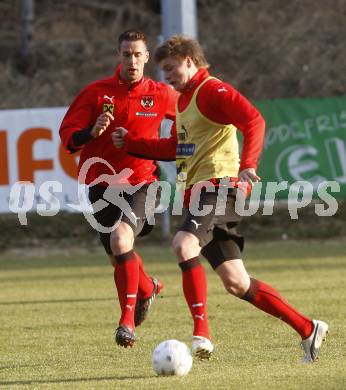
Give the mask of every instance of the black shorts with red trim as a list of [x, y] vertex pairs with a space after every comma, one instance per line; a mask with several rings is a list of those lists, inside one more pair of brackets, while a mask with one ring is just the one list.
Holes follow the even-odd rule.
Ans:
[[[205, 188], [201, 191], [199, 202], [197, 206], [193, 207], [190, 201], [189, 210], [185, 209], [185, 218], [179, 230], [191, 233], [197, 237], [202, 248], [201, 253], [208, 261], [212, 267], [214, 269], [224, 262], [228, 260], [240, 259], [242, 251], [244, 247], [244, 239], [237, 231], [237, 226], [242, 218], [235, 212], [236, 189], [232, 188], [225, 191], [216, 186], [215, 192], [207, 192]], [[210, 212], [205, 214], [206, 210]]]
[[[151, 203], [149, 199], [146, 205], [147, 192], [149, 185], [144, 185], [133, 194], [129, 194], [125, 191], [121, 192], [121, 196], [129, 205], [133, 214], [133, 218], [129, 218], [124, 212], [121, 207], [117, 206], [117, 197], [119, 193], [118, 189], [114, 194], [113, 204], [108, 195], [105, 201], [104, 194], [108, 187], [100, 185], [95, 185], [89, 188], [89, 199], [93, 208], [94, 212], [93, 216], [100, 225], [104, 227], [109, 228], [114, 226], [121, 221], [127, 223], [132, 228], [135, 237], [139, 236], [143, 236], [150, 233], [154, 226], [149, 224], [146, 218], [145, 207], [149, 208], [151, 207], [155, 208], [155, 198]], [[110, 233], [105, 233], [99, 232], [100, 240], [108, 254], [112, 254], [110, 243]], [[96, 212], [95, 211], [95, 204], [100, 200], [107, 203], [107, 206]], [[151, 212], [148, 208], [146, 212]]]

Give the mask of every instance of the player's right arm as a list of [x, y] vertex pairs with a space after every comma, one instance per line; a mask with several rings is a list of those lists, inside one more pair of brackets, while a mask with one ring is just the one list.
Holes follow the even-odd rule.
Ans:
[[104, 132], [114, 118], [110, 113], [103, 113], [96, 117], [97, 102], [97, 98], [91, 89], [87, 87], [78, 95], [69, 108], [61, 124], [59, 132], [63, 146], [69, 153], [73, 153], [83, 148], [84, 145]]

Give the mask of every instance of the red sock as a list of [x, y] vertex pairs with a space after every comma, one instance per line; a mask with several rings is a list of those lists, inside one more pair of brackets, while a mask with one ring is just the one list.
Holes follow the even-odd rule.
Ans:
[[118, 295], [119, 302], [120, 304], [121, 312], [123, 312], [126, 304], [125, 294], [122, 293], [123, 289], [122, 287], [123, 287], [122, 279], [120, 278], [121, 272], [118, 267], [120, 266], [116, 265], [114, 269], [114, 280], [116, 287]]
[[210, 339], [208, 324], [207, 308], [206, 304], [207, 298], [207, 283], [204, 268], [200, 263], [198, 257], [182, 262], [179, 265], [182, 271], [182, 282], [184, 295], [192, 316], [194, 323], [193, 335], [198, 336], [202, 336]]
[[119, 324], [128, 326], [129, 328], [134, 329], [135, 328], [134, 321], [134, 315], [138, 289], [139, 269], [137, 259], [131, 251], [124, 254], [115, 256], [117, 263], [115, 269], [115, 281], [118, 293], [122, 313], [119, 322]]
[[312, 320], [300, 313], [281, 296], [277, 290], [261, 281], [251, 278], [250, 288], [243, 298], [248, 301], [258, 308], [269, 314], [270, 314], [284, 321], [298, 332], [303, 340], [311, 335], [313, 328]]
[[138, 294], [138, 298], [145, 299], [150, 297], [153, 292], [154, 286], [153, 282], [150, 276], [145, 272], [142, 259], [140, 255], [136, 252], [134, 252], [135, 255], [137, 259], [139, 267], [139, 275]]

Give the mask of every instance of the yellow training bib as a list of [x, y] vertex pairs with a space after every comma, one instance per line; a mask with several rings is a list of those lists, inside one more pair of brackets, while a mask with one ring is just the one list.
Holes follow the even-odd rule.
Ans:
[[232, 125], [226, 125], [217, 123], [210, 120], [202, 114], [198, 108], [196, 100], [199, 89], [213, 77], [209, 77], [203, 81], [195, 91], [189, 104], [184, 111], [180, 112], [176, 108], [176, 125], [178, 141], [176, 154], [177, 174], [177, 183], [186, 182], [186, 188], [198, 182], [208, 180], [213, 178], [234, 177], [238, 176], [239, 164], [239, 153], [238, 142], [236, 136], [236, 128]]

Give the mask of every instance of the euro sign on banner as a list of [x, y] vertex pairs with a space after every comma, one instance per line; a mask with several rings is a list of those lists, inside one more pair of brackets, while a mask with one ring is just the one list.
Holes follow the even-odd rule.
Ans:
[[[271, 100], [255, 102], [256, 107], [260, 110], [266, 122], [266, 137], [258, 171], [263, 183], [288, 181], [288, 185], [298, 181], [305, 181], [310, 182], [314, 190], [314, 196], [316, 196], [316, 190], [319, 184], [326, 181], [336, 181], [340, 186], [340, 192], [334, 194], [335, 197], [346, 198], [346, 96], [338, 97]], [[281, 191], [275, 196], [282, 199], [287, 199], [287, 191]]]

